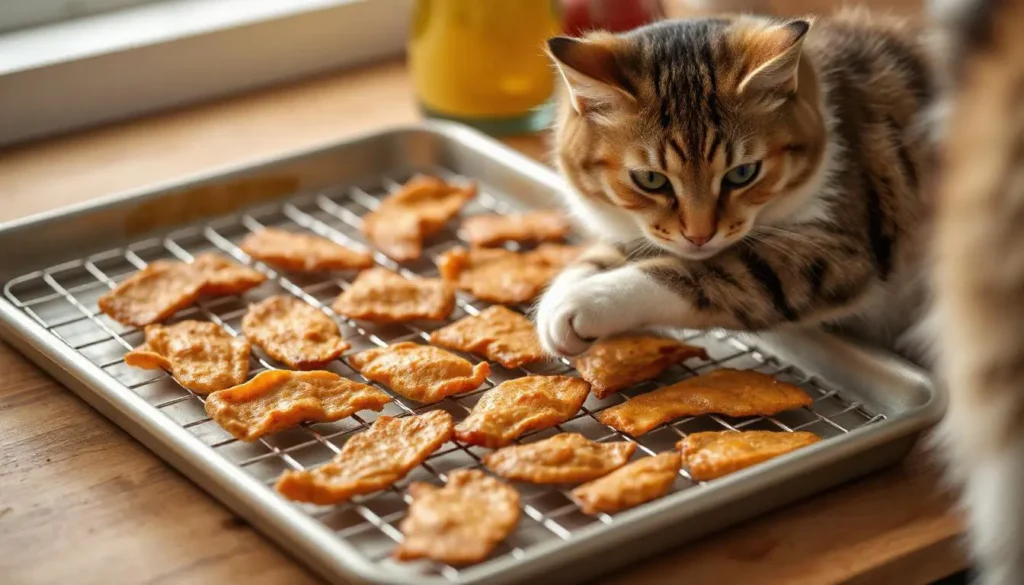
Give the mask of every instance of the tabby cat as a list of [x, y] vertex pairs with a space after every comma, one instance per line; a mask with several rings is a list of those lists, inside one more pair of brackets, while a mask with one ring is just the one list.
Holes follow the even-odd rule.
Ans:
[[[1024, 0], [939, 0], [954, 42], [946, 47], [953, 63], [934, 60], [937, 36], [899, 21], [854, 12], [812, 22], [740, 16], [659, 23], [624, 35], [592, 34], [582, 39], [553, 38], [548, 49], [566, 85], [556, 131], [556, 160], [573, 188], [565, 203], [602, 243], [558, 277], [538, 304], [538, 329], [545, 348], [556, 355], [580, 354], [596, 339], [630, 329], [656, 325], [742, 329], [836, 325], [925, 363], [935, 362], [950, 391], [949, 411], [940, 434], [954, 477], [963, 483], [973, 552], [982, 584], [1024, 585], [1024, 433], [1024, 271], [1024, 147]], [[916, 328], [938, 339], [938, 354], [916, 342]], [[932, 330], [922, 328], [930, 295], [935, 297]], [[938, 193], [937, 210], [928, 203]]]
[[648, 325], [751, 330], [836, 323], [872, 341], [911, 350], [902, 340], [923, 307], [924, 203], [920, 181], [933, 158], [930, 137], [917, 129], [918, 115], [932, 99], [935, 85], [923, 35], [898, 20], [874, 19], [859, 11], [825, 19], [780, 21], [748, 15], [663, 22], [620, 35], [593, 33], [581, 39], [554, 38], [548, 49], [567, 87], [556, 126], [556, 161], [573, 188], [565, 203], [604, 244], [558, 277], [538, 304], [538, 328], [544, 348], [556, 355], [579, 355], [595, 339]]

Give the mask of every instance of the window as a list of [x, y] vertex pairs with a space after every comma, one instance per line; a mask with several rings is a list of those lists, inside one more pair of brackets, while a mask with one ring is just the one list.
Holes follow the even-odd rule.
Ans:
[[406, 38], [412, 0], [0, 0], [0, 146], [169, 108], [401, 54]]
[[0, 33], [92, 15], [142, 4], [155, 2], [160, 0], [0, 0]]

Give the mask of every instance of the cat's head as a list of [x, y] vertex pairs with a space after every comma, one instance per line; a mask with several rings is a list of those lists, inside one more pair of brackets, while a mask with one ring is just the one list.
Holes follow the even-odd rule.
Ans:
[[801, 53], [810, 22], [803, 20], [784, 22], [746, 16], [663, 22], [622, 35], [595, 32], [580, 39], [560, 37], [549, 40], [549, 52], [567, 86], [556, 127], [558, 165], [582, 199], [570, 203], [588, 221], [618, 240], [645, 238], [663, 249], [694, 260], [709, 257], [745, 237], [755, 225], [777, 223], [801, 210], [818, 187], [827, 139], [816, 72]]

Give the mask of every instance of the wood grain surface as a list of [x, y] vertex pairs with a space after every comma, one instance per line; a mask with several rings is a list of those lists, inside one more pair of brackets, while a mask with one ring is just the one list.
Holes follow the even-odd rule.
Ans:
[[[318, 579], [232, 514], [7, 346], [0, 344], [0, 584], [236, 583], [301, 585]], [[403, 64], [393, 62], [0, 152], [0, 222], [119, 191], [157, 183], [188, 174], [327, 142], [385, 126], [418, 120]], [[899, 467], [840, 488], [634, 566], [599, 581], [610, 585], [759, 583], [764, 584], [868, 583], [872, 585], [928, 583], [965, 565], [957, 545], [962, 530], [940, 486], [938, 471], [921, 450]], [[534, 157], [543, 157], [546, 150], [542, 137], [522, 137], [508, 142]]]

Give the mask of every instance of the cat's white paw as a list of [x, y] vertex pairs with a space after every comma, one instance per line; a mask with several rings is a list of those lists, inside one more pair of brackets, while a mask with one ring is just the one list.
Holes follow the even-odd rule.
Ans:
[[595, 269], [586, 267], [573, 267], [562, 273], [552, 284], [539, 303], [537, 315], [537, 329], [543, 349], [552, 355], [569, 357], [581, 354], [596, 340], [641, 326], [649, 312], [642, 305], [644, 299], [635, 295], [638, 282], [633, 269], [619, 269], [598, 274]]

